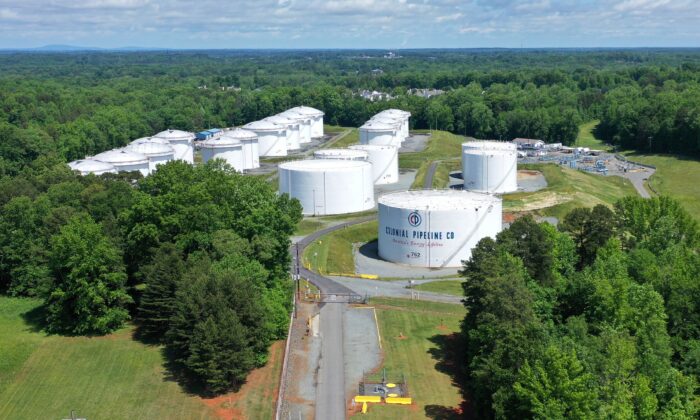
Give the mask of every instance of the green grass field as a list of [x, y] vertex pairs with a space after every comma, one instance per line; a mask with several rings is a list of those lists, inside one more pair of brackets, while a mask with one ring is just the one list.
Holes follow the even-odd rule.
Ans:
[[628, 159], [642, 163], [654, 165], [657, 169], [654, 175], [650, 179], [650, 184], [654, 191], [678, 199], [686, 209], [696, 220], [700, 221], [700, 160], [687, 157], [667, 155], [648, 155], [642, 154], [626, 153]]
[[344, 132], [349, 130], [349, 133], [334, 141], [329, 142], [324, 148], [344, 148], [350, 145], [357, 144], [359, 143], [359, 131], [355, 128], [340, 128], [337, 132]]
[[575, 143], [575, 146], [582, 147], [588, 147], [594, 149], [608, 151], [612, 150], [612, 147], [610, 145], [606, 144], [600, 139], [596, 138], [593, 132], [599, 121], [595, 120], [579, 125], [579, 131], [578, 136]]
[[548, 184], [547, 188], [536, 192], [526, 193], [517, 193], [504, 195], [504, 211], [515, 212], [533, 212], [537, 214], [561, 218], [575, 207], [592, 207], [598, 204], [611, 205], [618, 199], [628, 195], [636, 196], [637, 192], [629, 181], [623, 178], [615, 176], [600, 176], [552, 164], [525, 164], [519, 165], [519, 169], [525, 169], [541, 171], [546, 179]]
[[[215, 418], [214, 406], [210, 408], [200, 397], [187, 394], [170, 376], [163, 365], [164, 360], [159, 346], [148, 346], [132, 339], [132, 327], [127, 328], [100, 338], [49, 336], [37, 331], [30, 319], [35, 318], [40, 302], [36, 300], [0, 297], [0, 419], [57, 419], [69, 417], [71, 409], [79, 416], [91, 419], [211, 419]], [[264, 418], [272, 418], [271, 402], [276, 380], [251, 386], [245, 396], [232, 394], [235, 403], [231, 406], [240, 412], [245, 409], [266, 413]], [[272, 367], [273, 375], [279, 375], [279, 368]], [[261, 404], [260, 398], [267, 394], [267, 400]], [[272, 356], [278, 364], [281, 358]]]
[[398, 406], [370, 404], [368, 414], [362, 418], [375, 419], [440, 419], [457, 418], [455, 411], [463, 401], [462, 393], [449, 372], [454, 371], [454, 367], [449, 367], [453, 360], [454, 342], [451, 335], [459, 330], [459, 324], [465, 313], [464, 308], [460, 305], [398, 299], [376, 298], [371, 302], [376, 308], [384, 355], [382, 368], [386, 368], [389, 379], [405, 375], [414, 404], [413, 406]]
[[463, 296], [463, 291], [461, 281], [457, 280], [439, 280], [421, 284], [414, 286], [414, 289], [422, 291], [426, 291], [438, 293], [448, 294], [458, 296]]
[[302, 258], [304, 265], [320, 273], [355, 274], [355, 267], [353, 255], [353, 244], [368, 242], [377, 238], [378, 222], [374, 220], [367, 222], [358, 224], [339, 230], [333, 232], [320, 238], [319, 240], [307, 247]]
[[[422, 188], [428, 168], [433, 161], [452, 160], [459, 160], [461, 153], [461, 145], [465, 140], [465, 138], [448, 132], [440, 131], [433, 131], [425, 149], [420, 152], [402, 153], [399, 157], [399, 166], [403, 169], [417, 169], [416, 176], [411, 188]], [[435, 187], [440, 182], [446, 183], [447, 177], [446, 173], [439, 175], [444, 181], [436, 180], [438, 173], [432, 182]], [[440, 166], [438, 166], [438, 171], [440, 170]]]

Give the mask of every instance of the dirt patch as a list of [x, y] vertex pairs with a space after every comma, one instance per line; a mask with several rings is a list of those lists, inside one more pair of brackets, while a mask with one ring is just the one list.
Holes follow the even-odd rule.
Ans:
[[540, 171], [530, 170], [518, 170], [517, 175], [518, 173], [518, 178], [522, 178], [524, 179], [530, 177], [538, 177], [543, 175]]
[[[269, 353], [270, 355], [267, 363], [264, 367], [253, 370], [248, 376], [245, 383], [238, 392], [226, 394], [215, 398], [202, 398], [203, 403], [212, 409], [218, 418], [224, 420], [230, 420], [244, 418], [251, 418], [246, 411], [246, 407], [249, 400], [256, 402], [260, 400], [272, 401], [276, 401], [278, 393], [279, 381], [278, 372], [275, 371], [275, 367], [279, 364], [279, 360], [283, 355], [285, 343], [283, 339], [273, 343], [270, 348]], [[273, 389], [268, 385], [274, 384]]]
[[518, 217], [519, 216], [514, 213], [503, 213], [502, 219], [503, 223], [513, 223]]
[[573, 198], [553, 193], [540, 193], [542, 194], [537, 194], [523, 201], [523, 204], [519, 206], [515, 206], [514, 211], [521, 212], [533, 211], [551, 207], [573, 200]]
[[436, 329], [440, 330], [441, 331], [448, 331], [450, 330], [447, 326], [443, 325], [439, 325], [435, 327], [437, 328]]

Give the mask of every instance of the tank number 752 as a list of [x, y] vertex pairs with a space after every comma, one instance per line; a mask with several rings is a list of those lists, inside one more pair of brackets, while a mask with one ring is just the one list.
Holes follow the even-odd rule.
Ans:
[[421, 254], [420, 252], [415, 252], [411, 251], [408, 256], [410, 258], [418, 258], [422, 255]]

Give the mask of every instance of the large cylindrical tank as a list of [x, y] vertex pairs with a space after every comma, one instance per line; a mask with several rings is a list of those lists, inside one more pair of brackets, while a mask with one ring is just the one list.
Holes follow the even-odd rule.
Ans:
[[150, 165], [148, 157], [140, 153], [130, 151], [122, 149], [115, 149], [103, 152], [90, 158], [91, 159], [111, 164], [119, 172], [139, 171], [143, 176], [147, 176], [150, 172]]
[[323, 111], [311, 107], [305, 106], [299, 106], [291, 109], [291, 110], [303, 115], [308, 116], [311, 118], [310, 134], [312, 138], [318, 138], [323, 137], [324, 133], [323, 119], [324, 115], [325, 115]]
[[392, 124], [388, 124], [381, 122], [369, 120], [359, 128], [359, 139], [361, 144], [387, 145], [399, 147], [400, 145], [400, 140], [398, 131], [396, 126]]
[[374, 193], [371, 164], [363, 161], [315, 159], [287, 162], [279, 165], [279, 191], [299, 200], [303, 208], [303, 215], [327, 215], [351, 213], [365, 211], [374, 207]]
[[394, 146], [370, 145], [360, 145], [349, 146], [349, 149], [365, 151], [368, 155], [368, 162], [372, 163], [373, 173], [373, 180], [375, 185], [393, 184], [399, 181], [398, 148]]
[[498, 193], [505, 193], [517, 191], [517, 151], [513, 143], [488, 141], [465, 142], [462, 146], [462, 173], [464, 185], [464, 189], [477, 192]]
[[409, 135], [409, 121], [411, 113], [407, 111], [396, 109], [387, 109], [375, 115], [376, 116], [390, 116], [396, 118], [400, 118], [402, 121], [402, 126], [401, 128], [402, 136], [405, 140]]
[[242, 144], [243, 162], [243, 169], [245, 170], [257, 168], [260, 166], [259, 159], [259, 151], [258, 138], [257, 134], [251, 131], [239, 128], [233, 128], [235, 129], [225, 131], [222, 137], [238, 140]]
[[266, 118], [262, 121], [269, 121], [275, 124], [285, 126], [287, 130], [286, 133], [287, 151], [295, 150], [300, 150], [300, 126], [299, 122], [290, 118], [279, 115], [269, 117]]
[[200, 146], [202, 155], [202, 159], [204, 163], [214, 159], [223, 159], [232, 167], [238, 171], [242, 171], [245, 169], [243, 145], [239, 139], [227, 136], [223, 136], [218, 138], [211, 138], [201, 142]]
[[399, 143], [403, 143], [405, 139], [403, 132], [403, 119], [397, 116], [385, 115], [378, 114], [371, 118], [370, 121], [394, 126], [396, 130], [396, 135]]
[[281, 125], [275, 124], [269, 121], [261, 121], [263, 120], [249, 123], [243, 126], [244, 129], [253, 132], [258, 136], [259, 156], [271, 157], [278, 156], [287, 156], [287, 144], [286, 127]]
[[175, 159], [184, 161], [191, 164], [194, 164], [194, 147], [193, 142], [195, 138], [194, 133], [178, 130], [169, 129], [155, 135], [154, 137], [167, 140], [173, 147], [175, 151]]
[[79, 171], [81, 175], [89, 175], [87, 174], [101, 175], [107, 173], [117, 173], [116, 168], [112, 164], [91, 159], [75, 160], [67, 164], [71, 169], [75, 171]]
[[496, 196], [459, 190], [419, 190], [390, 193], [379, 197], [379, 216], [378, 248], [379, 256], [387, 261], [414, 266], [437, 268], [448, 267], [461, 267], [462, 261], [470, 259], [472, 249], [481, 239], [488, 236], [494, 238], [502, 230], [502, 200]]
[[322, 149], [314, 152], [314, 159], [328, 159], [349, 160], [368, 161], [368, 154], [366, 151], [349, 149], [333, 148], [329, 149]]
[[175, 149], [169, 144], [164, 144], [164, 139], [156, 140], [143, 140], [139, 139], [136, 141], [131, 143], [123, 149], [142, 154], [147, 156], [149, 160], [149, 168], [151, 173], [156, 170], [159, 165], [163, 164], [175, 159]]
[[298, 112], [291, 109], [276, 115], [293, 120], [299, 123], [299, 142], [302, 144], [310, 143], [312, 138], [311, 132], [312, 128], [312, 117], [305, 115], [301, 114]]

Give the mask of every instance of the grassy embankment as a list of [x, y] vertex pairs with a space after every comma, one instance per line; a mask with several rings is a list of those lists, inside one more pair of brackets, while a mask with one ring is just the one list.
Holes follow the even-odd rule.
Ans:
[[458, 418], [456, 412], [463, 401], [462, 393], [456, 383], [454, 363], [455, 353], [459, 354], [455, 332], [459, 332], [459, 324], [465, 313], [464, 308], [460, 305], [398, 299], [374, 298], [371, 303], [376, 307], [378, 323], [383, 345], [384, 356], [382, 368], [386, 368], [389, 380], [396, 380], [405, 375], [413, 402], [413, 406], [370, 405], [368, 413], [365, 417], [369, 419], [393, 419]]
[[187, 393], [174, 380], [164, 366], [162, 347], [142, 344], [132, 338], [133, 327], [129, 327], [103, 337], [78, 337], [48, 336], [38, 330], [41, 302], [37, 300], [0, 297], [0, 418], [34, 419], [47, 418], [68, 418], [72, 409], [81, 417], [92, 419], [174, 418], [205, 419], [217, 418], [216, 414], [231, 418], [250, 418], [247, 413], [261, 414], [261, 418], [272, 418], [274, 408], [272, 403], [279, 379], [283, 341], [273, 345], [269, 366], [250, 373], [251, 382], [238, 393], [211, 400], [205, 400]]
[[[432, 162], [437, 161], [459, 161], [461, 153], [461, 145], [465, 140], [465, 138], [448, 132], [440, 131], [433, 131], [425, 150], [420, 152], [402, 153], [399, 157], [399, 165], [401, 169], [416, 169], [417, 173], [411, 188], [423, 188], [426, 174]], [[447, 175], [449, 171], [439, 169], [443, 164], [439, 164], [433, 181], [433, 185], [441, 188], [447, 184]]]
[[438, 280], [420, 284], [415, 286], [414, 285], [414, 289], [421, 291], [425, 291], [430, 292], [446, 294], [458, 296], [463, 296], [462, 284], [460, 280]]
[[615, 176], [606, 177], [568, 168], [553, 164], [520, 164], [518, 169], [524, 169], [541, 171], [547, 180], [548, 185], [545, 189], [535, 192], [527, 193], [523, 192], [504, 195], [504, 210], [514, 212], [532, 212], [541, 215], [561, 218], [572, 209], [578, 207], [591, 207], [597, 204], [611, 205], [620, 198], [629, 195], [638, 195], [631, 182], [623, 178]]
[[651, 192], [669, 196], [679, 200], [685, 209], [700, 222], [700, 159], [673, 155], [649, 155], [629, 152], [625, 154], [630, 160], [656, 166], [656, 171], [649, 180], [650, 188], [646, 188]]
[[365, 243], [377, 238], [378, 221], [375, 220], [364, 223], [362, 223], [338, 230], [322, 237], [311, 245], [307, 247], [302, 258], [304, 265], [320, 273], [351, 274], [355, 273], [355, 265], [353, 255], [353, 246], [357, 243]]
[[613, 147], [605, 143], [600, 139], [596, 138], [593, 132], [599, 122], [598, 120], [594, 120], [583, 124], [579, 125], [579, 132], [577, 138], [575, 142], [575, 146], [580, 147], [587, 147], [598, 150], [611, 151]]

